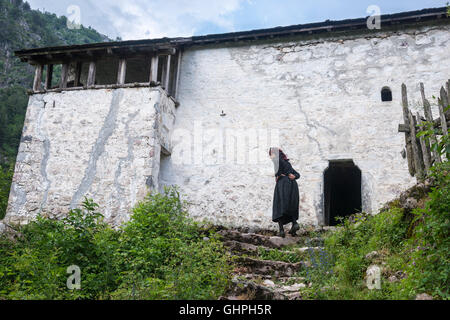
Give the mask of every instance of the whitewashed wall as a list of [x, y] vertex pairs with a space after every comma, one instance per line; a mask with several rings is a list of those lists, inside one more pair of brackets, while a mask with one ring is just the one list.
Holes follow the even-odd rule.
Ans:
[[[424, 82], [427, 96], [436, 95], [446, 80], [450, 78], [450, 27], [431, 27], [426, 29], [396, 33], [387, 33], [357, 38], [336, 38], [325, 40], [293, 41], [243, 45], [190, 48], [183, 53], [178, 101], [181, 102], [176, 114], [172, 156], [163, 161], [161, 179], [163, 184], [177, 184], [190, 202], [190, 214], [197, 219], [207, 219], [219, 224], [255, 228], [274, 228], [271, 217], [274, 182], [272, 164], [267, 154], [269, 146], [280, 146], [289, 156], [295, 169], [300, 172], [300, 223], [322, 224], [323, 206], [323, 173], [331, 159], [353, 159], [362, 172], [363, 211], [375, 213], [383, 204], [416, 182], [408, 175], [407, 162], [401, 155], [404, 144], [404, 135], [397, 132], [398, 124], [403, 123], [400, 88], [403, 82], [408, 86], [411, 105], [418, 105], [421, 100], [418, 88], [419, 82]], [[231, 146], [221, 140], [217, 132], [244, 137], [236, 155]], [[393, 92], [393, 102], [381, 102], [380, 90], [388, 85]], [[221, 117], [222, 109], [226, 115]]]
[[129, 218], [130, 210], [136, 202], [144, 198], [150, 187], [158, 187], [160, 144], [167, 144], [174, 120], [175, 105], [160, 88], [126, 88], [128, 89], [67, 91], [60, 93], [34, 94], [30, 97], [11, 190], [8, 209], [4, 221], [11, 224], [26, 223], [40, 212], [50, 216], [62, 217], [70, 208], [76, 207], [84, 200], [84, 196], [91, 198], [100, 205], [99, 209], [111, 224], [118, 225]]

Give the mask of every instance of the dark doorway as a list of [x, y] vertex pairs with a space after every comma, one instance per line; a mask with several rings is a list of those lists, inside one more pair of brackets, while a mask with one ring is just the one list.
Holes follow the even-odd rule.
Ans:
[[361, 170], [354, 164], [352, 160], [343, 160], [341, 161], [330, 161], [329, 166], [324, 173], [324, 197], [325, 213], [324, 218], [325, 225], [334, 226], [338, 224], [336, 217], [345, 217], [361, 211], [362, 207], [361, 194]]

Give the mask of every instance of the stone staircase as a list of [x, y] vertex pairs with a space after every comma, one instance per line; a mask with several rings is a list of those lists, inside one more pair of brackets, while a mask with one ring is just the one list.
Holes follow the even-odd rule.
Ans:
[[[298, 275], [309, 266], [308, 255], [323, 249], [323, 241], [321, 234], [325, 231], [332, 229], [331, 227], [321, 227], [310, 229], [300, 229], [295, 237], [286, 233], [286, 238], [281, 238], [272, 231], [263, 231], [256, 233], [248, 233], [236, 230], [226, 229], [218, 231], [236, 266], [233, 272], [232, 284], [226, 294], [218, 299], [223, 300], [300, 300], [302, 296], [300, 291], [309, 285], [306, 279]], [[296, 262], [288, 262], [277, 259], [270, 260], [266, 258], [280, 255], [293, 257]]]

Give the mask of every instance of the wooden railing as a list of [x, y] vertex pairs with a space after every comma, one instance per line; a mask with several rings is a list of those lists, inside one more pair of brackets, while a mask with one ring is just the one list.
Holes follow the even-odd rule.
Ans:
[[[449, 134], [448, 129], [450, 125], [450, 111], [449, 107], [450, 95], [450, 79], [441, 89], [438, 99], [439, 117], [433, 120], [433, 117], [430, 102], [426, 99], [424, 85], [420, 82], [420, 88], [424, 113], [424, 117], [418, 112], [414, 116], [409, 108], [406, 85], [402, 84], [402, 104], [403, 108], [404, 124], [400, 124], [398, 131], [405, 133], [406, 151], [406, 155], [410, 174], [420, 180], [422, 180], [429, 175], [431, 167], [436, 163], [441, 163], [443, 160], [441, 154], [436, 146], [445, 137]], [[432, 129], [428, 135], [417, 134], [424, 130], [427, 125]]]
[[[174, 48], [170, 50], [163, 50], [158, 52], [150, 53], [146, 56], [150, 63], [150, 69], [145, 82], [126, 83], [127, 67], [127, 62], [128, 58], [132, 58], [139, 53], [128, 52], [126, 56], [120, 56], [118, 61], [117, 78], [113, 83], [104, 84], [96, 81], [98, 71], [97, 68], [97, 63], [107, 57], [115, 56], [113, 50], [107, 55], [94, 56], [91, 52], [92, 59], [87, 59], [80, 54], [79, 60], [74, 54], [67, 56], [61, 66], [61, 76], [56, 86], [52, 86], [52, 81], [54, 65], [58, 64], [59, 60], [36, 63], [35, 75], [33, 84], [32, 93], [36, 93], [58, 91], [84, 89], [100, 89], [106, 87], [120, 87], [155, 86], [160, 85], [171, 97], [175, 98], [176, 96], [179, 79], [181, 55], [181, 51]], [[80, 80], [82, 64], [88, 65], [88, 69], [86, 83], [81, 84]], [[74, 76], [73, 83], [68, 84], [69, 67], [74, 65]], [[163, 63], [159, 63], [162, 56], [164, 58]], [[146, 53], [140, 53], [144, 58]], [[45, 69], [45, 77], [43, 76]]]

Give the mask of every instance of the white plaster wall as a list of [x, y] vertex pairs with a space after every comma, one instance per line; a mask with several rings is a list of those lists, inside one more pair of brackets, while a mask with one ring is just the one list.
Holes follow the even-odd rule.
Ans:
[[[408, 86], [411, 106], [418, 105], [421, 100], [418, 88], [419, 82], [424, 82], [427, 96], [435, 95], [450, 76], [450, 28], [441, 26], [400, 33], [381, 33], [375, 36], [308, 41], [294, 40], [286, 42], [228, 46], [190, 48], [183, 53], [176, 119], [174, 132], [172, 156], [164, 161], [162, 179], [165, 184], [178, 184], [190, 204], [190, 214], [197, 219], [207, 219], [219, 224], [255, 228], [274, 228], [271, 218], [273, 190], [275, 185], [272, 164], [267, 155], [269, 146], [279, 146], [288, 154], [294, 167], [302, 175], [299, 181], [300, 199], [300, 222], [308, 224], [322, 223], [323, 193], [323, 173], [331, 159], [353, 159], [362, 172], [363, 211], [375, 214], [381, 206], [415, 183], [415, 179], [408, 176], [407, 161], [401, 157], [405, 135], [397, 132], [398, 124], [403, 123], [400, 88], [403, 82]], [[219, 132], [238, 135], [242, 142], [236, 157], [232, 147], [222, 142]], [[393, 102], [381, 102], [380, 90], [388, 85], [393, 92]], [[222, 109], [227, 116], [220, 116]]]
[[[12, 224], [26, 223], [32, 219], [40, 212], [48, 216], [61, 217], [71, 208], [76, 207], [84, 200], [84, 196], [91, 198], [100, 205], [99, 211], [104, 214], [107, 221], [114, 225], [118, 225], [129, 218], [130, 210], [136, 202], [143, 199], [150, 188], [158, 188], [158, 181], [160, 142], [169, 139], [161, 136], [169, 134], [174, 121], [174, 104], [160, 88], [126, 88], [128, 89], [66, 91], [58, 93], [35, 94], [30, 97], [9, 200], [5, 222]], [[162, 132], [163, 125], [167, 130]]]

